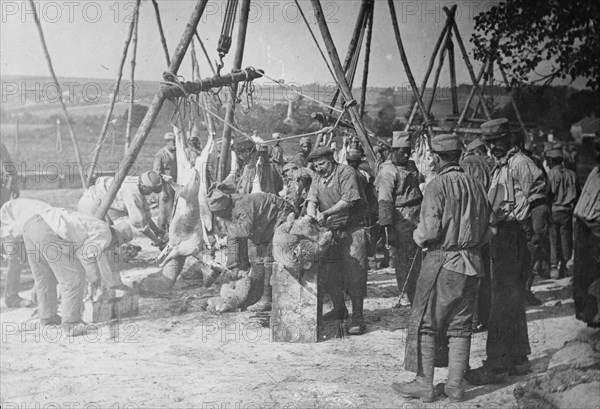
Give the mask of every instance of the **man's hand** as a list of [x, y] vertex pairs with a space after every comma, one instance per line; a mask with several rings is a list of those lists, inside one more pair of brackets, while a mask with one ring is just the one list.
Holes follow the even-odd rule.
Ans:
[[324, 226], [327, 218], [327, 215], [324, 213], [317, 213], [316, 218], [317, 223], [321, 226]]

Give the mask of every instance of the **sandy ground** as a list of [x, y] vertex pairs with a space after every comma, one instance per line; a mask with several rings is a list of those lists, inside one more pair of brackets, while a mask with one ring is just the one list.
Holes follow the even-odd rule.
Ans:
[[[370, 271], [368, 293], [365, 303], [368, 331], [365, 335], [311, 344], [276, 343], [271, 341], [267, 315], [248, 313], [229, 313], [216, 316], [204, 310], [205, 300], [217, 292], [219, 285], [206, 290], [199, 281], [180, 279], [175, 290], [165, 298], [141, 298], [139, 316], [98, 327], [85, 337], [71, 338], [57, 330], [20, 332], [22, 324], [35, 320], [33, 309], [11, 309], [0, 307], [1, 335], [0, 350], [1, 408], [158, 408], [395, 408], [436, 407], [461, 408], [516, 407], [512, 391], [515, 384], [546, 370], [551, 355], [585, 326], [574, 319], [570, 279], [538, 281], [533, 289], [544, 302], [542, 306], [528, 308], [529, 330], [532, 351], [533, 373], [522, 377], [512, 377], [504, 384], [468, 388], [466, 402], [451, 405], [446, 399], [425, 406], [417, 401], [404, 401], [392, 392], [390, 383], [411, 379], [413, 374], [403, 371], [404, 345], [409, 309], [393, 309], [398, 293], [392, 269]], [[144, 237], [136, 237], [135, 241], [145, 248], [123, 273], [124, 281], [128, 283], [159, 270], [151, 260], [159, 254]], [[475, 368], [485, 357], [486, 332], [474, 335], [470, 363]], [[31, 272], [25, 271], [22, 277], [23, 290], [32, 288]], [[436, 382], [445, 381], [446, 369], [436, 369]], [[2, 265], [2, 281], [4, 285], [6, 265]], [[28, 290], [20, 295], [28, 297]]]

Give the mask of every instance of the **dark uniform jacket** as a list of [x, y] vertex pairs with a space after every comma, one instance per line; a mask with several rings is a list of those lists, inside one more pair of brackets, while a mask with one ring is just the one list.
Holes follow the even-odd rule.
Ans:
[[388, 160], [381, 165], [375, 182], [375, 186], [378, 192], [379, 212], [379, 224], [382, 226], [390, 226], [394, 224], [394, 210], [398, 209], [402, 217], [406, 220], [416, 225], [418, 221], [420, 206], [423, 196], [419, 187], [419, 173], [414, 162], [410, 161], [406, 166], [397, 166]]
[[579, 188], [575, 172], [566, 168], [561, 164], [551, 168], [548, 172], [548, 179], [552, 196], [552, 211], [557, 211], [572, 210], [577, 199]]

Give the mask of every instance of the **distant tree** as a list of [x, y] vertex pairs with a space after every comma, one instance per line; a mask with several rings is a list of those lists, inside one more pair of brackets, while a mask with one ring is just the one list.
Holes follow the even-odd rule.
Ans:
[[570, 77], [571, 81], [581, 77], [587, 78], [587, 85], [596, 91], [600, 91], [600, 28], [598, 20], [600, 13], [600, 0], [506, 0], [475, 17], [475, 32], [471, 39], [475, 46], [475, 59], [482, 60], [495, 56], [507, 74], [512, 85], [537, 83], [550, 84], [554, 79]]
[[[148, 110], [148, 106], [139, 104], [134, 104], [132, 111], [133, 112], [132, 119], [132, 128], [136, 128], [140, 125]], [[127, 123], [129, 109], [128, 107], [121, 117], [123, 125]]]
[[394, 106], [391, 102], [386, 102], [378, 112], [377, 118], [374, 121], [374, 130], [378, 136], [383, 137], [392, 137], [392, 128], [394, 121], [396, 118], [396, 110]]

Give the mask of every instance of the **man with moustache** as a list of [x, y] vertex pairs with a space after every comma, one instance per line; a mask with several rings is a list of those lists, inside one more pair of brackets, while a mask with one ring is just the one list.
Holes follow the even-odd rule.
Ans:
[[485, 122], [481, 125], [483, 140], [489, 144], [491, 154], [496, 158], [496, 165], [492, 172], [491, 182], [488, 195], [495, 217], [498, 221], [497, 234], [491, 241], [491, 258], [492, 262], [491, 283], [491, 308], [486, 349], [487, 357], [482, 367], [468, 371], [465, 377], [471, 384], [480, 385], [496, 382], [508, 374], [517, 375], [528, 372], [531, 366], [527, 356], [531, 353], [529, 342], [525, 306], [526, 283], [529, 276], [531, 255], [530, 243], [533, 235], [532, 212], [537, 206], [545, 206], [546, 185], [543, 173], [518, 147], [518, 135], [510, 131], [508, 119], [501, 118]]

